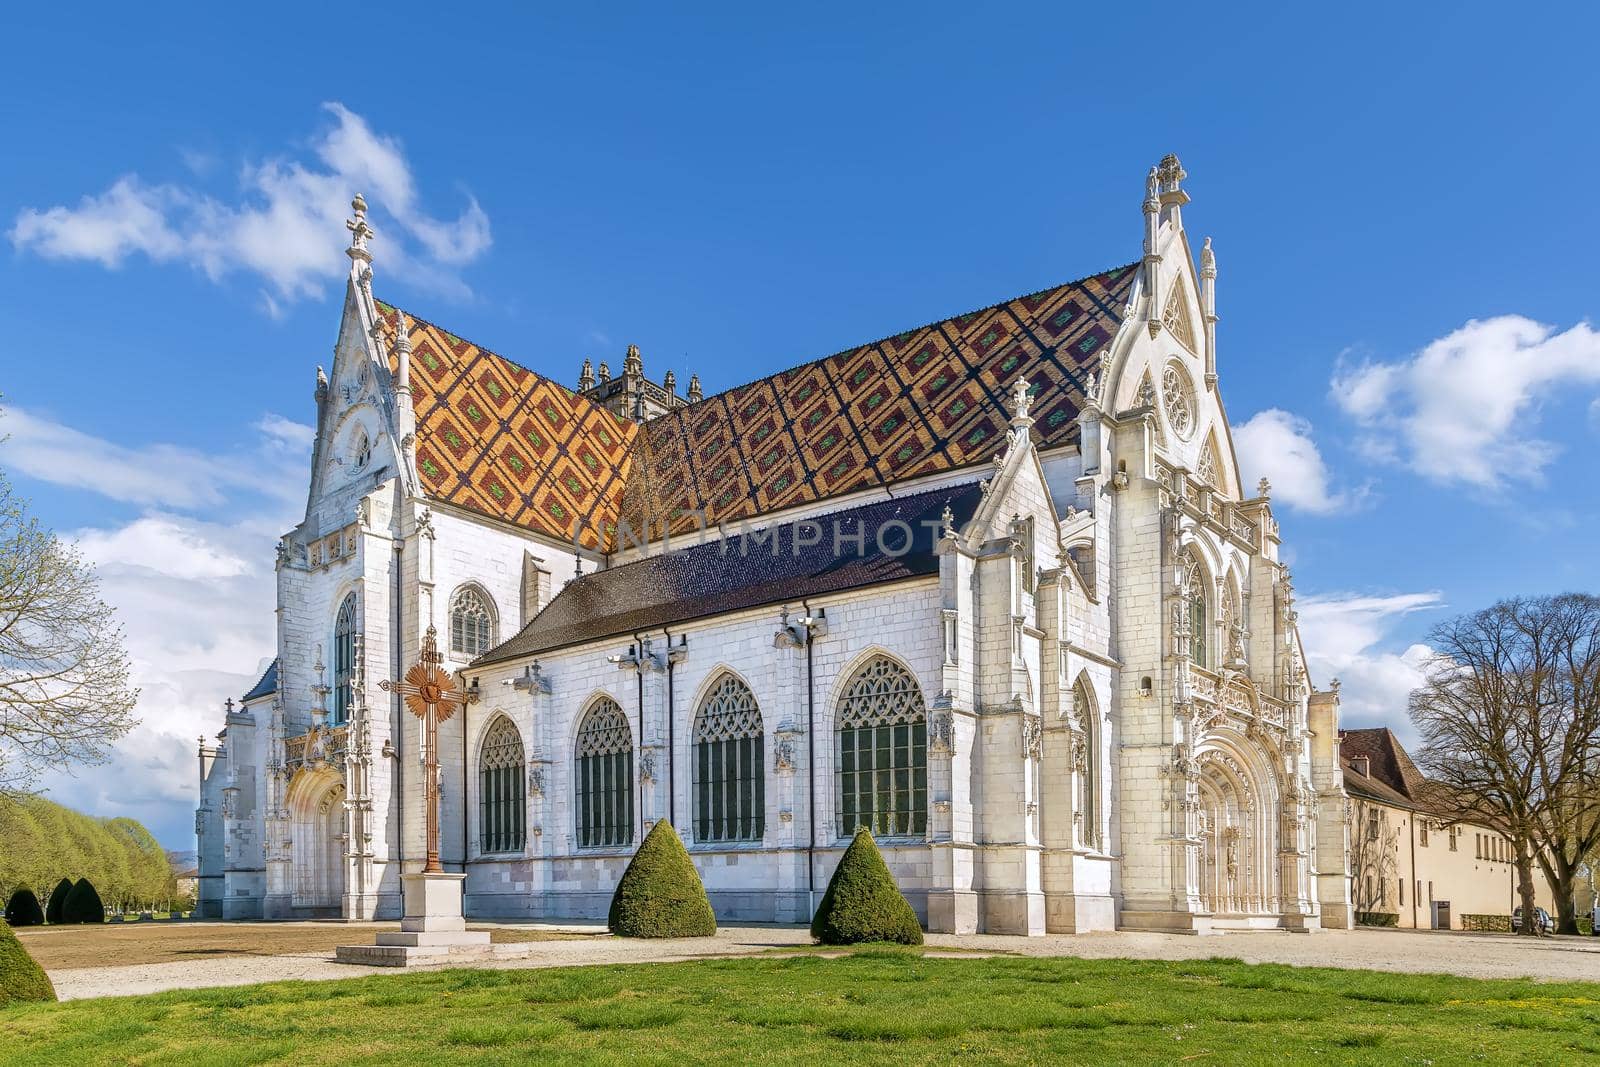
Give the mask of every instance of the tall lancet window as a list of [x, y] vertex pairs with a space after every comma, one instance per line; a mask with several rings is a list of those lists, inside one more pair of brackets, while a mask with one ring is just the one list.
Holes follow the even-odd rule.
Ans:
[[694, 785], [695, 791], [694, 836], [696, 841], [760, 841], [764, 832], [764, 778], [762, 717], [752, 692], [740, 679], [725, 673], [701, 705], [694, 722]]
[[333, 691], [334, 703], [330, 721], [334, 726], [348, 722], [353, 703], [353, 687], [357, 625], [357, 603], [355, 594], [351, 593], [344, 599], [337, 615], [334, 636], [334, 682]]
[[1072, 691], [1074, 717], [1078, 735], [1074, 740], [1073, 760], [1078, 779], [1077, 813], [1081, 824], [1081, 842], [1087, 846], [1098, 847], [1101, 841], [1099, 803], [1099, 735], [1097, 718], [1089, 688], [1090, 684], [1086, 675], [1081, 674]]
[[847, 837], [863, 825], [876, 835], [924, 835], [927, 821], [927, 754], [925, 706], [920, 688], [908, 670], [893, 660], [879, 656], [860, 669], [848, 683], [838, 709], [837, 727], [839, 834]]
[[1191, 631], [1190, 644], [1190, 661], [1201, 667], [1209, 666], [1207, 642], [1207, 603], [1203, 592], [1198, 587], [1192, 588], [1188, 596], [1189, 622]]
[[629, 724], [619, 705], [608, 697], [601, 697], [591, 705], [578, 731], [575, 753], [575, 777], [578, 841], [580, 848], [616, 847], [630, 844], [633, 837], [633, 741]]
[[467, 585], [458, 590], [452, 598], [450, 608], [451, 652], [470, 658], [478, 656], [489, 650], [493, 643], [493, 614], [487, 594], [477, 585]]
[[480, 788], [479, 807], [480, 849], [485, 853], [511, 852], [523, 849], [525, 838], [524, 750], [519, 732], [509, 718], [501, 715], [490, 727], [480, 748]]

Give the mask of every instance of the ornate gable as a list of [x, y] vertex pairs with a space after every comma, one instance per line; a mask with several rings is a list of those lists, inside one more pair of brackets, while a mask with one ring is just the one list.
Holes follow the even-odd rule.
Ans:
[[1162, 316], [1162, 326], [1175, 338], [1193, 353], [1197, 351], [1194, 331], [1190, 317], [1187, 290], [1182, 277], [1180, 276], [1174, 279]]

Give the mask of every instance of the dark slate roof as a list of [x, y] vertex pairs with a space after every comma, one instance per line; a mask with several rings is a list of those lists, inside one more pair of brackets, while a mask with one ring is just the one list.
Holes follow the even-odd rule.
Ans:
[[[947, 503], [959, 525], [972, 519], [981, 497], [981, 487], [974, 482], [876, 502], [815, 517], [822, 531], [819, 542], [795, 550], [796, 530], [805, 520], [661, 555], [586, 575], [568, 584], [521, 632], [474, 662], [482, 665], [540, 653], [605, 637], [628, 635], [690, 620], [769, 604], [796, 603], [803, 598], [938, 573], [934, 527]], [[888, 524], [903, 521], [913, 531], [909, 550], [893, 555], [905, 541], [905, 529]], [[851, 534], [867, 530], [865, 551], [858, 554]], [[846, 536], [839, 554], [834, 552], [834, 530]], [[889, 553], [877, 542], [880, 529]]]
[[242, 699], [243, 703], [251, 700], [270, 695], [278, 689], [278, 678], [279, 662], [275, 659], [269, 665], [254, 687], [247, 692]]

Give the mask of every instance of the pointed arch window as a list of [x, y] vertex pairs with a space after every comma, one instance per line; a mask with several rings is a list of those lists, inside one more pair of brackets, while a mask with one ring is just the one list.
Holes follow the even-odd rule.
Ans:
[[1080, 676], [1073, 689], [1073, 708], [1078, 737], [1074, 739], [1074, 768], [1077, 773], [1077, 812], [1082, 843], [1090, 847], [1100, 847], [1101, 841], [1099, 802], [1099, 728], [1086, 677]]
[[369, 464], [371, 457], [371, 443], [368, 434], [363, 430], [358, 430], [355, 438], [352, 455], [353, 468], [358, 471], [363, 470]]
[[924, 835], [927, 823], [926, 712], [921, 690], [910, 672], [894, 660], [879, 656], [860, 669], [848, 682], [838, 708], [836, 739], [839, 834], [846, 837], [863, 825], [876, 835]]
[[762, 717], [752, 692], [744, 682], [726, 673], [702, 702], [694, 723], [694, 837], [697, 842], [761, 841], [764, 831], [764, 777]]
[[1209, 620], [1209, 606], [1205, 591], [1205, 576], [1198, 563], [1191, 558], [1186, 565], [1183, 597], [1189, 631], [1189, 657], [1191, 662], [1200, 667], [1209, 667], [1207, 632]]
[[579, 728], [575, 750], [575, 778], [578, 842], [581, 848], [619, 847], [631, 843], [633, 836], [633, 740], [628, 722], [619, 705], [608, 697], [601, 697], [591, 705]]
[[451, 649], [454, 653], [471, 659], [488, 651], [494, 644], [494, 616], [490, 600], [486, 592], [478, 585], [467, 585], [458, 590], [451, 599], [450, 608]]
[[333, 691], [334, 701], [330, 724], [339, 725], [348, 721], [353, 706], [353, 685], [356, 651], [357, 619], [357, 603], [355, 593], [350, 593], [343, 601], [336, 617], [334, 636], [334, 682]]
[[1206, 637], [1207, 623], [1207, 604], [1203, 593], [1197, 590], [1190, 593], [1189, 600], [1189, 620], [1191, 632], [1190, 645], [1190, 659], [1195, 665], [1204, 667], [1208, 666], [1208, 653]]
[[523, 774], [524, 749], [519, 732], [510, 719], [502, 715], [491, 725], [480, 747], [480, 781], [479, 812], [480, 846], [482, 853], [519, 852], [525, 844], [525, 782]]

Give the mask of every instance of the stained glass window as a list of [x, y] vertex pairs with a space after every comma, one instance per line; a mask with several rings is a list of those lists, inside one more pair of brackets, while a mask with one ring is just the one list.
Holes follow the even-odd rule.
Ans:
[[357, 625], [357, 611], [356, 596], [352, 593], [345, 598], [337, 614], [334, 641], [334, 704], [330, 721], [334, 726], [348, 721], [353, 702], [353, 687]]
[[696, 841], [760, 841], [764, 832], [764, 779], [762, 718], [751, 690], [733, 675], [724, 675], [702, 703], [694, 722], [694, 785], [695, 793], [694, 834]]
[[926, 712], [922, 694], [913, 676], [902, 666], [886, 657], [878, 657], [858, 671], [846, 688], [839, 707], [837, 727], [839, 834], [847, 837], [863, 825], [876, 835], [915, 835], [927, 832]]
[[588, 709], [578, 733], [575, 754], [575, 778], [578, 838], [579, 846], [587, 848], [614, 847], [631, 844], [633, 837], [633, 742], [628, 722], [619, 705], [608, 697], [601, 697]]
[[524, 750], [518, 729], [507, 717], [499, 716], [484, 737], [480, 751], [480, 848], [485, 853], [521, 851], [525, 841], [525, 809]]

